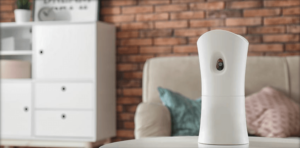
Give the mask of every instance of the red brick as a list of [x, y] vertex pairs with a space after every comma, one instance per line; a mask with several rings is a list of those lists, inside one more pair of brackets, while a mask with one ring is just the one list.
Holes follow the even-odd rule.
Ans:
[[15, 0], [0, 0], [0, 4], [15, 4], [16, 3]]
[[129, 104], [138, 104], [142, 102], [141, 98], [135, 97], [118, 97], [117, 100], [117, 104], [124, 104], [122, 105]]
[[131, 30], [146, 29], [152, 29], [153, 27], [153, 23], [151, 22], [137, 22], [135, 23], [126, 23], [125, 25], [125, 23], [121, 25], [121, 29], [124, 30]]
[[224, 26], [224, 21], [221, 19], [209, 19], [207, 20], [191, 20], [190, 23], [190, 27], [209, 27], [220, 26]]
[[248, 35], [244, 36], [248, 41], [250, 43], [261, 43], [262, 39], [263, 38], [259, 35]]
[[121, 12], [121, 11], [120, 7], [105, 7], [107, 8], [103, 7], [105, 8], [101, 8], [101, 15], [105, 15], [116, 14], [120, 14]]
[[265, 26], [261, 27], [248, 27], [248, 34], [269, 34], [280, 33], [284, 33], [285, 31], [285, 26]]
[[191, 45], [188, 45], [184, 46], [174, 46], [174, 53], [197, 53], [198, 52], [197, 47], [198, 46]]
[[173, 53], [169, 54], [160, 54], [156, 56], [158, 57], [178, 57], [187, 56], [190, 54], [188, 53]]
[[162, 21], [160, 22], [155, 22], [155, 28], [160, 29], [176, 28], [184, 28], [188, 27], [188, 22], [186, 21]]
[[287, 26], [287, 32], [290, 33], [300, 33], [300, 25], [291, 25]]
[[195, 43], [196, 44], [198, 39], [200, 38], [198, 37], [189, 37], [188, 40], [188, 44], [194, 44], [195, 47]]
[[285, 50], [290, 51], [300, 51], [300, 43], [289, 43], [291, 44], [286, 44], [285, 46]]
[[0, 18], [3, 19], [13, 19], [15, 17], [14, 13], [8, 12], [1, 12], [0, 14]]
[[0, 22], [13, 22], [15, 20], [12, 18], [5, 18], [7, 19], [0, 18]]
[[170, 29], [161, 29], [157, 30], [144, 30], [140, 32], [140, 37], [165, 37], [172, 36], [172, 30]]
[[247, 56], [263, 56], [265, 54], [262, 52], [248, 52]]
[[169, 4], [170, 2], [170, 0], [139, 0], [139, 5], [150, 5], [165, 4]]
[[144, 65], [146, 63], [140, 63], [139, 66], [139, 70], [142, 71], [143, 71]]
[[120, 122], [120, 120], [123, 121], [130, 121], [134, 120], [134, 114], [132, 113], [119, 113], [117, 116], [117, 118]]
[[122, 56], [121, 58], [121, 62], [131, 62], [135, 63], [142, 62], [142, 63], [149, 59], [155, 57], [152, 55], [129, 55], [127, 56]]
[[127, 46], [125, 47], [118, 47], [117, 53], [120, 54], [137, 54], [139, 51], [137, 46]]
[[204, 0], [172, 0], [172, 3], [188, 3], [199, 2], [206, 1]]
[[[123, 89], [117, 88], [117, 92], [116, 90], [118, 96], [124, 95], [123, 94]], [[119, 72], [118, 71], [118, 73], [119, 73]]]
[[13, 5], [0, 5], [0, 9], [1, 13], [5, 11], [13, 11], [14, 9]]
[[300, 7], [293, 7], [291, 8], [283, 8], [283, 15], [298, 15], [299, 17], [300, 13]]
[[[124, 122], [124, 127], [127, 129], [134, 129], [135, 125], [134, 122], [130, 122], [126, 121], [128, 122]], [[135, 106], [135, 108], [136, 108], [136, 107]]]
[[136, 20], [139, 21], [149, 21], [164, 20], [168, 20], [169, 16], [169, 14], [167, 13], [155, 13], [153, 14], [137, 14], [136, 16]]
[[264, 6], [267, 7], [283, 7], [294, 6], [298, 6], [300, 5], [300, 1], [298, 0], [268, 0], [264, 1]]
[[215, 2], [196, 3], [191, 3], [190, 5], [190, 9], [193, 10], [213, 10], [224, 9], [225, 5], [225, 3], [221, 1], [217, 1]]
[[253, 8], [257, 8], [262, 7], [262, 2], [260, 1], [254, 0], [256, 1], [236, 1], [228, 2], [227, 4], [227, 8], [232, 9], [238, 9]]
[[125, 39], [121, 40], [121, 45], [129, 46], [140, 45], [152, 45], [152, 39], [148, 39], [148, 38], [146, 39]]
[[249, 47], [249, 51], [260, 52], [266, 52], [270, 51], [275, 52], [281, 52], [285, 49], [283, 49], [283, 45], [281, 44], [250, 44]]
[[117, 107], [117, 112], [123, 112], [123, 106], [121, 105], [117, 105], [116, 109]]
[[126, 96], [142, 96], [142, 89], [140, 88], [124, 88], [123, 91], [123, 95]]
[[142, 79], [143, 75], [143, 73], [141, 72], [123, 72], [123, 78], [126, 79]]
[[117, 137], [133, 138], [134, 138], [134, 131], [132, 130], [117, 130]]
[[184, 38], [154, 38], [154, 45], [177, 45], [186, 44], [186, 39]]
[[122, 13], [125, 14], [130, 14], [145, 13], [149, 13], [153, 12], [153, 6], [133, 6], [129, 7], [123, 7], [122, 9]]
[[171, 13], [171, 19], [174, 20], [180, 20], [180, 19], [184, 20], [191, 19], [200, 19], [205, 17], [205, 15], [204, 11], [186, 11], [184, 12], [179, 12]]
[[246, 27], [212, 27], [211, 30], [222, 29], [220, 30], [225, 30], [238, 34], [246, 34], [247, 30]]
[[[137, 105], [127, 105], [124, 107], [124, 111], [127, 112], [135, 113], [137, 108]], [[126, 127], [125, 126], [125, 128], [126, 128]]]
[[105, 22], [115, 23], [120, 22], [130, 22], [134, 21], [135, 17], [134, 15], [116, 15], [112, 16], [105, 16], [104, 19]]
[[281, 57], [292, 56], [300, 55], [300, 52], [280, 52], [276, 53], [266, 53], [266, 56], [277, 56]]
[[297, 34], [281, 34], [277, 35], [264, 35], [263, 37], [263, 41], [266, 42], [299, 42], [299, 35]]
[[244, 13], [243, 13], [245, 17], [249, 17], [264, 16], [275, 16], [280, 15], [281, 11], [278, 7], [277, 9], [248, 9], [244, 10]]
[[123, 79], [121, 80], [117, 80], [117, 87], [126, 88], [137, 87], [141, 87], [141, 80], [127, 80]]
[[264, 18], [264, 25], [273, 25], [288, 24], [296, 24], [300, 22], [300, 18], [295, 16], [293, 17], [274, 17]]
[[171, 5], [161, 5], [155, 6], [155, 12], [168, 12], [179, 11], [183, 11], [188, 10], [188, 6], [185, 4], [175, 4]]
[[123, 64], [118, 64], [117, 67], [117, 71], [131, 71], [138, 70], [138, 65], [136, 64], [129, 64], [121, 63]]
[[242, 15], [242, 11], [240, 10], [216, 10], [212, 11], [207, 11], [206, 14], [207, 18], [220, 18], [235, 17], [241, 17]]
[[117, 38], [135, 38], [139, 37], [139, 32], [137, 31], [120, 31], [118, 32], [117, 33]]
[[260, 18], [227, 18], [226, 21], [226, 26], [250, 26], [261, 25], [262, 23], [262, 19]]
[[174, 35], [175, 36], [199, 36], [203, 34], [209, 30], [206, 28], [200, 28], [198, 29], [179, 29], [175, 30]]
[[170, 46], [144, 46], [140, 48], [140, 53], [143, 54], [154, 54], [167, 53], [171, 53], [172, 49], [172, 47]]
[[122, 6], [135, 5], [137, 4], [137, 0], [102, 0], [102, 6]]

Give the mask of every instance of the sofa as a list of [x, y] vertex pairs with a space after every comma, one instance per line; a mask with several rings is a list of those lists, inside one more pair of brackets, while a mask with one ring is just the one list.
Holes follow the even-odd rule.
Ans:
[[[138, 105], [135, 116], [135, 139], [146, 137], [165, 136], [171, 136], [171, 117], [168, 108], [163, 105], [160, 99], [157, 89], [160, 86], [179, 93], [189, 98], [196, 99], [201, 97], [201, 80], [198, 56], [189, 56], [185, 57], [162, 57], [150, 59], [146, 61], [143, 72], [143, 91], [142, 102]], [[288, 57], [247, 57], [247, 63], [245, 81], [245, 96], [252, 94], [259, 91], [266, 86], [270, 86], [284, 93], [300, 105], [300, 56], [290, 56]]]

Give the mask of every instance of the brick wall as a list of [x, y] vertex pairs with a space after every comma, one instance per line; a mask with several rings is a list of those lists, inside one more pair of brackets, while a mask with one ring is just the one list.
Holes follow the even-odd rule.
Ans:
[[[117, 93], [117, 136], [112, 141], [116, 141], [134, 138], [134, 116], [137, 105], [142, 101], [142, 73], [144, 62], [150, 58], [162, 56], [180, 56], [197, 55], [196, 42], [199, 36], [205, 32], [214, 29], [221, 29], [228, 30], [246, 37], [250, 43], [248, 56], [279, 56], [300, 55], [300, 24], [300, 0], [193, 0], [102, 0], [101, 13], [101, 20], [117, 25]], [[14, 21], [14, 0], [0, 0], [0, 22], [9, 22]]]
[[197, 55], [196, 42], [200, 35], [210, 30], [217, 29], [221, 29], [228, 30], [246, 37], [250, 43], [248, 56], [277, 56], [300, 55], [300, 34], [300, 0], [228, 0], [224, 1], [216, 0], [117, 0], [102, 0], [101, 16], [103, 21], [115, 24], [118, 28], [117, 35], [117, 60], [118, 99], [117, 103], [118, 115], [118, 132], [116, 140], [130, 139], [134, 137], [134, 114], [137, 104], [141, 102], [142, 88], [142, 75], [143, 65], [146, 60], [150, 58], [162, 56], [180, 56]]

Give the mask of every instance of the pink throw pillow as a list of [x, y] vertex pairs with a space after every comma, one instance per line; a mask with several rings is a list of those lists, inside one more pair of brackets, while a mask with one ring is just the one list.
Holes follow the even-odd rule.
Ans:
[[249, 134], [252, 134], [265, 137], [283, 137], [296, 136], [300, 136], [300, 112], [299, 105], [289, 98], [282, 93], [270, 87], [265, 87], [259, 92], [246, 97], [245, 103], [246, 105], [246, 110], [247, 126]]

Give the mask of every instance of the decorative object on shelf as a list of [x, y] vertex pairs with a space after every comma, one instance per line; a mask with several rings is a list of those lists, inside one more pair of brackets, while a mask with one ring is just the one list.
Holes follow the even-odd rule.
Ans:
[[8, 37], [4, 38], [1, 38], [1, 51], [11, 51], [15, 50], [15, 45], [14, 47], [15, 43], [15, 38], [13, 37]]
[[17, 23], [28, 22], [29, 22], [31, 17], [30, 4], [29, 0], [18, 0], [16, 1], [17, 9], [14, 10], [15, 16], [15, 20]]
[[54, 21], [55, 19], [55, 14], [53, 10], [53, 8], [48, 7], [44, 7], [40, 9], [38, 13], [38, 17], [40, 21]]
[[198, 143], [203, 144], [228, 145], [245, 144], [249, 143], [246, 124], [245, 103], [245, 75], [247, 56], [249, 42], [244, 37], [224, 30], [213, 30], [202, 35], [197, 42], [201, 72], [202, 92], [202, 103], [201, 122]]
[[31, 78], [31, 63], [27, 61], [15, 60], [0, 60], [1, 71], [0, 72], [0, 78], [3, 79], [27, 79]]
[[34, 21], [75, 21], [84, 22], [93, 21], [97, 21], [99, 17], [99, 8], [100, 0], [35, 0], [34, 3], [34, 15], [33, 17]]

